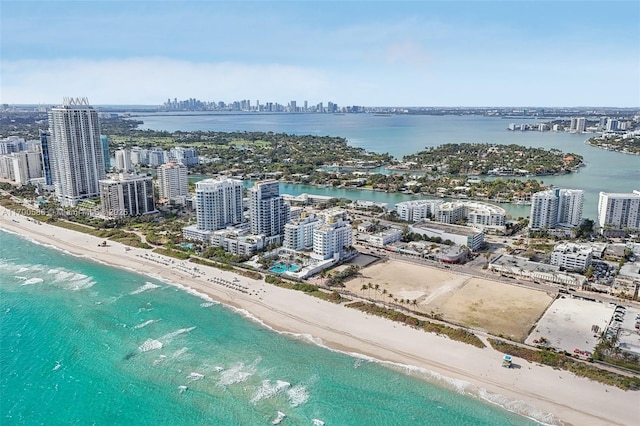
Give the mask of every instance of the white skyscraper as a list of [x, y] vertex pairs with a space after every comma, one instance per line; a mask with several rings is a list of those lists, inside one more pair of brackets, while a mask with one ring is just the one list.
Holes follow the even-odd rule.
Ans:
[[255, 183], [253, 188], [249, 189], [249, 211], [251, 230], [252, 234], [263, 234], [268, 237], [280, 235], [284, 233], [284, 226], [290, 219], [290, 206], [284, 202], [282, 197], [279, 194], [279, 183], [274, 180], [268, 180]]
[[188, 186], [187, 167], [180, 163], [173, 161], [158, 167], [157, 172], [157, 176], [159, 188], [159, 197], [171, 201], [178, 201], [183, 197], [188, 196]]
[[600, 227], [604, 229], [608, 228], [619, 229], [640, 229], [640, 190], [635, 190], [631, 193], [610, 193], [600, 192], [599, 196], [598, 211], [598, 222]]
[[97, 111], [89, 105], [87, 98], [64, 98], [63, 106], [52, 108], [49, 112], [49, 122], [51, 137], [49, 145], [49, 155], [52, 166], [52, 176], [57, 198], [63, 206], [75, 206], [80, 200], [99, 196], [99, 180], [105, 177], [104, 159]]
[[138, 216], [156, 212], [153, 190], [152, 176], [120, 174], [99, 181], [101, 208], [104, 215], [111, 217]]
[[203, 231], [211, 231], [220, 229], [238, 224], [242, 222], [243, 214], [242, 193], [243, 189], [242, 182], [238, 180], [223, 178], [225, 179], [207, 179], [196, 183], [196, 203], [197, 229]]
[[584, 200], [584, 191], [580, 190], [564, 189], [556, 189], [558, 188], [534, 193], [532, 199], [529, 228], [534, 230], [543, 228], [552, 229], [558, 226], [564, 227], [577, 226], [582, 222], [582, 212]]

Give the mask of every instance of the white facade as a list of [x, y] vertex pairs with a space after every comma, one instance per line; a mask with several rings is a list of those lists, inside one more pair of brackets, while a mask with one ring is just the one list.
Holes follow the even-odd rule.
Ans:
[[241, 223], [243, 216], [242, 191], [243, 190], [242, 181], [224, 178], [222, 179], [207, 179], [196, 183], [196, 192], [195, 196], [196, 204], [197, 229], [202, 230], [209, 231], [221, 229]]
[[284, 229], [283, 247], [287, 249], [296, 250], [309, 250], [313, 248], [313, 240], [314, 231], [322, 225], [321, 220], [313, 215], [305, 216], [304, 213], [299, 220], [285, 224]]
[[99, 181], [100, 196], [102, 213], [106, 216], [111, 217], [135, 216], [148, 214], [156, 212], [154, 199], [152, 177], [150, 176], [120, 174]]
[[395, 204], [395, 209], [399, 218], [403, 220], [417, 222], [435, 215], [437, 207], [444, 202], [441, 200], [411, 200]]
[[215, 246], [219, 246], [228, 253], [240, 255], [250, 256], [268, 245], [268, 241], [264, 235], [257, 235], [249, 234], [246, 229], [230, 228], [211, 232], [209, 239], [210, 243]]
[[0, 155], [0, 178], [14, 181], [18, 184], [26, 184], [32, 179], [41, 178], [43, 175], [41, 156], [40, 152], [30, 151], [19, 151], [4, 155]]
[[49, 146], [49, 155], [52, 165], [52, 176], [57, 198], [63, 206], [74, 206], [81, 200], [99, 196], [99, 180], [105, 178], [104, 159], [97, 111], [90, 106], [86, 98], [71, 99], [65, 98], [62, 106], [53, 108], [49, 112], [49, 120], [51, 139]]
[[353, 232], [350, 223], [342, 220], [335, 221], [332, 217], [328, 222], [314, 231], [313, 238], [313, 252], [311, 257], [318, 260], [324, 260], [332, 258], [341, 258], [345, 249], [351, 247], [353, 242]]
[[558, 227], [577, 226], [582, 222], [582, 213], [584, 201], [584, 191], [580, 190], [566, 189], [561, 189], [557, 188], [535, 193], [531, 199], [532, 203], [531, 208], [529, 228], [535, 230], [544, 228], [551, 229]]
[[267, 180], [256, 182], [253, 187], [249, 191], [249, 211], [251, 230], [252, 234], [263, 234], [268, 237], [284, 234], [284, 225], [290, 221], [290, 206], [284, 202], [283, 198], [279, 194], [279, 183], [275, 180]]
[[609, 228], [622, 229], [626, 228], [633, 229], [640, 229], [640, 190], [635, 190], [631, 193], [610, 193], [600, 192], [599, 196], [598, 211], [598, 223], [601, 228]]
[[505, 225], [506, 211], [501, 207], [486, 203], [471, 201], [453, 201], [443, 203], [438, 206], [436, 212], [436, 220], [443, 223], [454, 224], [460, 220], [465, 220], [469, 226], [473, 226], [482, 229], [493, 229], [503, 231], [505, 230]]
[[450, 240], [456, 245], [468, 247], [472, 251], [476, 251], [481, 248], [484, 242], [484, 235], [481, 230], [471, 227], [431, 222], [424, 222], [410, 227], [410, 231], [419, 234], [424, 235], [430, 238], [434, 238], [438, 237], [443, 241]]
[[175, 147], [170, 149], [168, 153], [168, 157], [169, 161], [175, 161], [182, 164], [186, 166], [193, 166], [199, 164], [199, 159], [197, 151], [193, 148]]
[[565, 243], [556, 245], [552, 253], [550, 262], [552, 265], [559, 266], [571, 271], [583, 271], [592, 263], [592, 249], [583, 247], [572, 243]]
[[372, 234], [368, 236], [368, 242], [372, 245], [379, 247], [383, 247], [387, 245], [400, 240], [402, 236], [402, 231], [395, 229], [389, 229], [378, 233]]
[[128, 172], [133, 169], [132, 164], [131, 155], [131, 151], [127, 149], [115, 150], [115, 163], [116, 171], [123, 172]]
[[170, 162], [157, 168], [157, 177], [159, 188], [159, 197], [171, 201], [177, 201], [188, 196], [188, 182], [187, 167], [181, 163], [175, 162]]

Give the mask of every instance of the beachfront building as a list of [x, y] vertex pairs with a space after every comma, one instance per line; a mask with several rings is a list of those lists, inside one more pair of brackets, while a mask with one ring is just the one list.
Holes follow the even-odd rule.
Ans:
[[251, 232], [256, 235], [263, 234], [268, 237], [282, 235], [284, 231], [285, 224], [290, 221], [290, 206], [284, 202], [283, 198], [279, 194], [279, 182], [274, 180], [257, 181], [249, 191], [249, 215], [251, 228]]
[[245, 223], [245, 226], [230, 227], [222, 230], [213, 231], [210, 236], [209, 243], [214, 246], [219, 246], [224, 250], [232, 254], [246, 256], [250, 256], [263, 249], [268, 245], [270, 240], [263, 235], [254, 235], [249, 232], [248, 228]]
[[592, 261], [592, 247], [585, 247], [572, 243], [562, 243], [555, 246], [551, 256], [550, 263], [570, 271], [585, 271]]
[[444, 202], [441, 200], [411, 200], [395, 204], [395, 210], [399, 219], [407, 221], [416, 222], [435, 216], [437, 208]]
[[150, 214], [156, 212], [152, 178], [151, 176], [141, 175], [132, 175], [123, 173], [121, 174], [113, 175], [106, 179], [99, 180], [99, 189], [102, 214], [107, 217], [115, 217], [136, 216]]
[[101, 142], [98, 115], [97, 111], [91, 106], [86, 98], [64, 98], [63, 105], [49, 110], [49, 122], [51, 138], [48, 153], [52, 167], [52, 178], [58, 200], [64, 206], [74, 206], [80, 201], [84, 199], [99, 197], [99, 180], [106, 178], [104, 155]]
[[19, 151], [9, 153], [11, 154], [0, 155], [0, 178], [13, 181], [20, 185], [28, 183], [30, 180], [42, 177], [42, 169], [41, 156], [40, 152], [34, 151]]
[[584, 201], [584, 191], [580, 190], [556, 188], [535, 193], [531, 198], [532, 206], [531, 204], [530, 222], [529, 226], [531, 230], [565, 228], [578, 226], [582, 221], [582, 213]]
[[40, 149], [42, 161], [42, 167], [44, 180], [44, 184], [48, 186], [53, 185], [52, 174], [52, 170], [51, 163], [49, 146], [51, 139], [51, 135], [47, 132], [40, 130]]
[[314, 231], [322, 225], [321, 219], [312, 214], [308, 215], [303, 211], [299, 219], [285, 224], [284, 229], [283, 247], [287, 249], [298, 251], [301, 250], [311, 250], [313, 247], [314, 235]]
[[435, 220], [439, 222], [450, 224], [455, 224], [459, 222], [464, 222], [469, 225], [482, 229], [489, 229], [504, 232], [505, 226], [506, 211], [502, 208], [491, 204], [473, 201], [452, 201], [450, 202], [445, 202], [437, 206], [435, 214]]
[[432, 222], [422, 222], [409, 227], [410, 232], [416, 233], [431, 238], [440, 238], [443, 242], [448, 240], [459, 246], [465, 246], [472, 251], [478, 251], [484, 243], [484, 235], [481, 230], [472, 227]]
[[227, 178], [221, 178], [219, 179], [207, 179], [196, 183], [196, 192], [195, 190], [197, 224], [198, 229], [210, 231], [217, 230], [236, 225], [242, 222], [243, 216], [243, 205], [242, 201], [243, 187], [241, 181]]
[[187, 167], [183, 164], [173, 161], [157, 167], [157, 179], [159, 190], [159, 197], [171, 203], [180, 204], [185, 204], [186, 197], [188, 197], [188, 182]]
[[311, 255], [312, 259], [321, 260], [333, 259], [337, 261], [345, 257], [349, 253], [353, 243], [353, 231], [350, 223], [346, 219], [346, 214], [345, 210], [333, 209], [322, 213], [325, 218], [324, 224], [314, 230], [313, 237], [313, 252]]
[[640, 229], [640, 190], [635, 190], [631, 193], [610, 193], [600, 192], [599, 196], [598, 211], [598, 223], [603, 232], [609, 230], [613, 231], [618, 230], [636, 230]]

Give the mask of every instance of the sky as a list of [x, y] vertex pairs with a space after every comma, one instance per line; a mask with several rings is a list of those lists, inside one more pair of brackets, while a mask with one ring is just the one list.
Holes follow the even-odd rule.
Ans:
[[86, 97], [95, 105], [158, 105], [171, 98], [229, 102], [243, 100], [288, 104], [292, 100], [311, 104], [333, 102], [341, 106], [587, 106], [640, 107], [640, 1], [361, 1], [28, 1], [0, 0], [0, 104], [61, 104], [63, 96]]

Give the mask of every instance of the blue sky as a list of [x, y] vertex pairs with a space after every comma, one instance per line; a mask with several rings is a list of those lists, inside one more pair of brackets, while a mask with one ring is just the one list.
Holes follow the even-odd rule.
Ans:
[[343, 105], [435, 106], [640, 106], [640, 2], [634, 1], [496, 1], [326, 2], [302, 1], [254, 2], [184, 1], [0, 1], [0, 99], [2, 103], [59, 103], [63, 96], [87, 96], [93, 104], [158, 104], [175, 97], [227, 102], [244, 99], [287, 103], [291, 100], [314, 103], [331, 101]]

